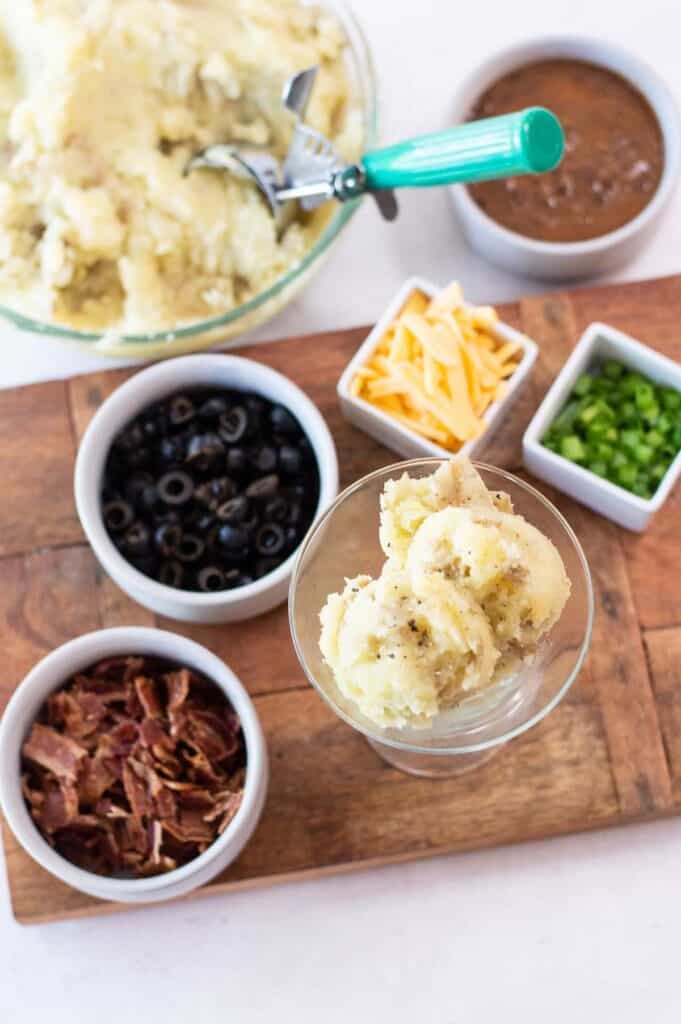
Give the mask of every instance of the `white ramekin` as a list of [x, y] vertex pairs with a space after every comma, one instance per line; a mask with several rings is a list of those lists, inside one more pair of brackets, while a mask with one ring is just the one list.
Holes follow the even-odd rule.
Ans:
[[596, 363], [606, 359], [613, 359], [663, 385], [672, 387], [681, 392], [681, 365], [606, 324], [596, 322], [589, 325], [559, 373], [525, 431], [522, 442], [523, 462], [531, 473], [627, 529], [638, 532], [644, 531], [655, 514], [664, 504], [681, 476], [681, 451], [676, 456], [651, 499], [644, 499], [550, 450], [540, 442], [567, 402], [578, 377]]
[[138, 373], [118, 388], [102, 405], [91, 421], [80, 444], [75, 469], [75, 498], [80, 521], [97, 558], [111, 578], [136, 601], [161, 615], [185, 621], [211, 623], [238, 621], [261, 614], [285, 600], [295, 557], [295, 551], [277, 568], [262, 578], [239, 588], [207, 594], [171, 588], [152, 579], [136, 569], [121, 555], [109, 537], [102, 521], [100, 491], [105, 461], [114, 437], [134, 416], [155, 401], [184, 388], [222, 387], [255, 392], [285, 406], [296, 416], [315, 453], [320, 475], [320, 494], [315, 516], [319, 515], [338, 494], [338, 463], [333, 439], [318, 409], [302, 390], [281, 374], [261, 363], [231, 355], [210, 354], [183, 357], [156, 364]]
[[[441, 289], [431, 282], [418, 277], [412, 277], [405, 281], [341, 375], [337, 387], [337, 393], [342, 412], [346, 419], [381, 443], [408, 459], [422, 456], [451, 457], [453, 453], [398, 422], [389, 414], [352, 394], [352, 381], [357, 370], [369, 360], [379, 342], [413, 293], [421, 292], [432, 299]], [[502, 343], [514, 342], [518, 344], [521, 354], [517, 367], [507, 382], [507, 394], [489, 406], [483, 417], [487, 428], [480, 436], [463, 444], [457, 454], [475, 457], [487, 446], [515, 402], [530, 375], [538, 354], [538, 346], [525, 335], [499, 320], [490, 331]]]
[[681, 132], [677, 106], [665, 84], [651, 67], [621, 48], [599, 39], [567, 35], [552, 35], [511, 46], [495, 53], [464, 81], [457, 93], [453, 113], [454, 124], [468, 117], [475, 102], [488, 87], [509, 71], [534, 61], [553, 58], [575, 58], [603, 66], [619, 73], [644, 95], [657, 115], [663, 133], [665, 156], [662, 178], [654, 196], [638, 216], [617, 230], [587, 241], [571, 243], [552, 243], [531, 239], [498, 224], [476, 204], [465, 186], [456, 184], [450, 190], [456, 212], [466, 239], [475, 250], [495, 264], [513, 272], [547, 280], [575, 279], [612, 271], [635, 256], [653, 233], [678, 181], [681, 159]]
[[[165, 631], [139, 627], [123, 627], [86, 634], [59, 647], [36, 665], [15, 691], [4, 713], [0, 727], [0, 803], [7, 822], [19, 843], [41, 866], [67, 884], [94, 897], [115, 902], [138, 903], [159, 901], [182, 895], [204, 884], [227, 867], [240, 853], [255, 830], [264, 805], [268, 779], [268, 763], [264, 738], [253, 703], [237, 677], [220, 659], [196, 642]], [[46, 698], [75, 673], [104, 658], [130, 654], [159, 656], [196, 670], [210, 679], [224, 691], [241, 720], [247, 755], [245, 790], [241, 807], [223, 834], [202, 854], [184, 866], [165, 874], [143, 879], [117, 879], [100, 876], [77, 867], [59, 855], [43, 838], [32, 820], [22, 795], [20, 759], [22, 743]]]

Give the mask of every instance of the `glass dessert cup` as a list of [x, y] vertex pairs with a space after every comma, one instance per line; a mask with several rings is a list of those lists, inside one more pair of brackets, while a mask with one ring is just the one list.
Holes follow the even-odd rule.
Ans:
[[379, 575], [385, 556], [379, 544], [379, 501], [385, 482], [406, 472], [412, 477], [430, 476], [445, 460], [430, 458], [397, 463], [373, 472], [344, 490], [309, 532], [294, 567], [289, 596], [290, 627], [296, 653], [310, 682], [341, 719], [364, 735], [378, 755], [398, 769], [412, 774], [433, 777], [457, 775], [484, 763], [507, 742], [538, 723], [562, 700], [580, 671], [590, 642], [594, 603], [589, 567], [579, 542], [561, 513], [531, 485], [502, 470], [479, 463], [473, 463], [489, 490], [503, 490], [510, 496], [515, 510], [551, 540], [561, 556], [571, 583], [571, 593], [559, 621], [540, 642], [537, 650], [516, 673], [479, 694], [466, 697], [456, 707], [437, 716], [429, 728], [383, 728], [362, 715], [357, 705], [340, 691], [319, 649], [320, 626], [319, 614], [329, 594], [343, 590], [344, 580], [362, 574]]
[[[0, 301], [0, 318], [20, 330], [80, 346], [84, 350], [108, 357], [126, 359], [155, 360], [203, 350], [237, 340], [246, 332], [256, 329], [280, 313], [308, 284], [324, 263], [341, 234], [359, 208], [362, 197], [343, 203], [329, 203], [328, 217], [318, 237], [300, 261], [262, 291], [230, 310], [211, 317], [145, 333], [127, 333], [114, 328], [107, 330], [80, 330], [55, 321], [40, 320]], [[346, 0], [300, 0], [304, 5], [317, 4], [330, 10], [341, 24], [347, 38], [347, 66], [350, 82], [363, 115], [365, 151], [371, 149], [377, 142], [377, 105], [375, 73], [368, 41]]]

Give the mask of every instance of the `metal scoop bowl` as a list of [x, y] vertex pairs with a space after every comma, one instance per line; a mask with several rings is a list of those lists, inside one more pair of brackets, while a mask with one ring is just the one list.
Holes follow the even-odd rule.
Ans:
[[296, 199], [304, 209], [312, 209], [331, 199], [343, 202], [356, 198], [366, 192], [374, 196], [384, 217], [393, 220], [399, 211], [392, 189], [479, 181], [549, 171], [557, 166], [563, 156], [564, 140], [562, 127], [554, 114], [544, 108], [534, 107], [510, 114], [467, 123], [442, 131], [421, 136], [366, 153], [358, 163], [346, 164], [327, 138], [303, 122], [318, 68], [311, 67], [291, 77], [283, 88], [282, 103], [295, 117], [296, 123], [289, 149], [282, 163], [266, 149], [229, 143], [212, 145], [195, 154], [188, 162], [185, 173], [201, 168], [220, 169], [255, 184], [275, 218], [280, 218], [283, 209]]

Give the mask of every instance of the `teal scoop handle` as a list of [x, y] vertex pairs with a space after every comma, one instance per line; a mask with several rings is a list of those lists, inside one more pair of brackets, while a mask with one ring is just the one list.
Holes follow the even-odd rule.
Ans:
[[470, 183], [497, 178], [549, 171], [556, 167], [563, 155], [564, 139], [560, 123], [553, 113], [542, 107], [533, 107], [515, 113], [469, 122], [450, 129], [418, 137], [366, 153], [361, 160], [364, 178], [358, 191], [372, 191], [408, 187], [421, 187], [466, 182]]

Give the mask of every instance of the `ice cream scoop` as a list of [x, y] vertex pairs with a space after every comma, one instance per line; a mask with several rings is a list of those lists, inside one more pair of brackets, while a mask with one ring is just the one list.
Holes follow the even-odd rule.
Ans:
[[446, 130], [417, 137], [367, 153], [357, 163], [345, 164], [328, 138], [303, 123], [318, 68], [310, 67], [293, 76], [286, 83], [282, 97], [283, 106], [297, 119], [290, 147], [282, 165], [266, 148], [221, 142], [207, 147], [195, 154], [187, 165], [187, 172], [202, 168], [221, 169], [255, 183], [276, 218], [287, 201], [298, 200], [304, 209], [311, 209], [333, 198], [343, 202], [354, 199], [366, 192], [374, 195], [384, 216], [391, 221], [398, 213], [392, 190], [399, 187], [416, 187], [480, 181], [552, 170], [561, 161], [564, 140], [561, 125], [553, 113], [541, 107], [532, 107], [506, 115], [470, 122]]

